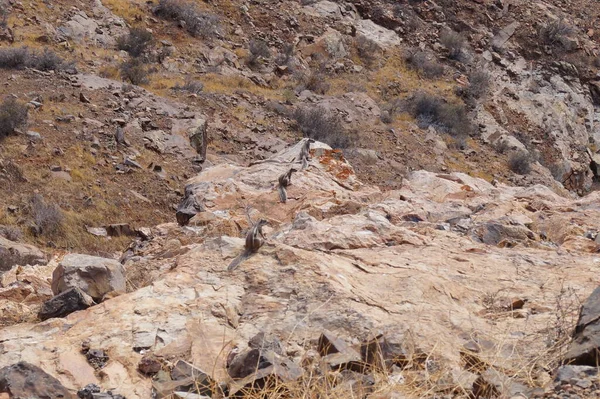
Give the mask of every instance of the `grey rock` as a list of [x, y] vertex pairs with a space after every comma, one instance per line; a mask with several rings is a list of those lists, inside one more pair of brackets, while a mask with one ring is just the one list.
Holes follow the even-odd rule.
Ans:
[[583, 305], [573, 335], [573, 339], [563, 360], [564, 364], [584, 365], [596, 367], [599, 365], [598, 361], [600, 350], [600, 287], [597, 287]]
[[51, 288], [55, 295], [65, 291], [71, 288], [77, 287], [90, 296], [97, 302], [101, 301], [102, 297], [106, 294], [113, 291], [120, 293], [124, 293], [126, 289], [125, 283], [123, 266], [115, 260], [92, 256], [79, 254], [67, 254], [53, 272]]
[[504, 28], [497, 33], [492, 39], [492, 47], [496, 50], [502, 49], [507, 41], [512, 37], [519, 25], [519, 23], [515, 21]]
[[42, 304], [41, 310], [39, 311], [38, 316], [41, 320], [45, 320], [52, 318], [64, 317], [76, 311], [85, 309], [93, 305], [93, 299], [78, 288], [72, 288], [63, 292]]
[[201, 157], [203, 161], [206, 159], [207, 141], [207, 123], [205, 119], [193, 119], [193, 124], [188, 131], [188, 137], [191, 145]]
[[0, 369], [0, 392], [9, 393], [9, 397], [16, 399], [39, 398], [49, 398], [74, 399], [74, 396], [57, 379], [43, 371], [42, 369], [32, 364], [25, 362], [20, 362]]
[[573, 379], [578, 378], [595, 377], [598, 373], [598, 368], [589, 366], [567, 365], [558, 367], [556, 376], [554, 380], [556, 382], [564, 382], [569, 383]]
[[198, 213], [205, 210], [204, 206], [200, 204], [194, 194], [195, 187], [192, 185], [188, 185], [185, 189], [185, 195], [183, 199], [178, 206], [176, 213], [176, 217], [178, 224], [182, 226], [187, 225], [190, 219]]
[[48, 262], [43, 252], [33, 245], [25, 244], [14, 242], [0, 236], [0, 272], [2, 272], [10, 269], [16, 265], [44, 265]]

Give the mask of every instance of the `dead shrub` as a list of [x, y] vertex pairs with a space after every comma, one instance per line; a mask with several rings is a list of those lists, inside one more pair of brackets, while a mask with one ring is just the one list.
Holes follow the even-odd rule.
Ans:
[[531, 156], [529, 153], [522, 151], [517, 151], [510, 156], [509, 161], [509, 166], [512, 171], [519, 174], [524, 175], [529, 174], [531, 170]]
[[336, 115], [330, 114], [322, 107], [313, 107], [311, 108], [297, 108], [294, 113], [293, 116], [296, 121], [299, 128], [305, 137], [309, 137], [319, 141], [325, 142], [333, 148], [348, 148], [352, 143], [352, 135], [346, 131], [340, 118]]
[[173, 86], [172, 90], [177, 91], [181, 91], [190, 93], [194, 94], [198, 94], [202, 91], [204, 86], [202, 82], [197, 81], [187, 78], [183, 84], [184, 85], [177, 84]]
[[160, 0], [159, 4], [155, 10], [155, 13], [163, 18], [183, 23], [184, 28], [193, 36], [202, 38], [208, 40], [219, 34], [219, 20], [218, 16], [204, 12], [199, 10], [193, 2], [178, 0]]
[[61, 57], [57, 55], [54, 51], [46, 48], [40, 53], [36, 53], [31, 57], [30, 66], [38, 70], [45, 71], [53, 70], [58, 71], [62, 69], [65, 65], [65, 63]]
[[447, 49], [449, 58], [460, 61], [463, 55], [466, 45], [466, 41], [464, 37], [460, 34], [453, 31], [449, 30], [440, 34], [440, 43]]
[[67, 65], [61, 57], [51, 50], [46, 48], [41, 52], [32, 52], [25, 46], [17, 48], [12, 47], [0, 49], [0, 68], [7, 69], [20, 69], [28, 67], [43, 71], [56, 70], [56, 71], [64, 69]]
[[249, 45], [249, 55], [247, 61], [248, 67], [255, 68], [259, 66], [261, 60], [267, 60], [271, 57], [271, 53], [269, 47], [267, 43], [261, 39], [251, 39]]
[[294, 45], [292, 44], [285, 44], [281, 50], [275, 58], [275, 61], [276, 65], [281, 66], [286, 66], [290, 67], [293, 63], [292, 63], [294, 56]]
[[432, 125], [456, 138], [461, 137], [466, 137], [472, 133], [473, 128], [467, 114], [465, 106], [461, 104], [451, 104], [440, 98], [427, 93], [419, 92], [410, 99], [408, 107], [411, 114], [416, 118], [421, 129]]
[[554, 46], [560, 44], [562, 39], [573, 33], [574, 30], [572, 26], [566, 22], [563, 18], [559, 18], [559, 19], [551, 21], [545, 24], [541, 25], [538, 31], [538, 35], [540, 40], [542, 44], [550, 46]]
[[298, 91], [309, 90], [315, 93], [323, 95], [327, 93], [330, 88], [330, 84], [327, 82], [325, 74], [321, 72], [310, 71], [310, 72], [297, 75], [297, 79], [299, 80], [299, 84], [296, 90]]
[[123, 62], [120, 68], [120, 72], [122, 79], [136, 85], [146, 84], [150, 81], [148, 77], [149, 73], [144, 63], [137, 58], [133, 58], [128, 61]]
[[11, 96], [5, 99], [0, 106], [0, 139], [13, 133], [18, 128], [26, 125], [28, 117], [28, 111], [27, 106], [17, 101], [15, 98]]
[[4, 48], [0, 49], [0, 68], [5, 69], [19, 69], [24, 68], [27, 64], [30, 58], [30, 53], [27, 47], [23, 46], [18, 48], [14, 47]]
[[21, 229], [19, 227], [10, 225], [0, 225], [0, 236], [1, 236], [11, 241], [18, 241], [23, 237], [23, 233]]
[[117, 49], [125, 51], [132, 57], [138, 57], [142, 55], [153, 42], [153, 35], [145, 29], [139, 28], [132, 28], [129, 34], [123, 35], [117, 38]]
[[467, 93], [469, 97], [478, 99], [484, 97], [487, 93], [489, 89], [490, 83], [490, 75], [485, 71], [481, 69], [478, 69], [471, 72], [468, 77], [469, 81], [469, 85], [467, 88]]
[[60, 232], [64, 219], [63, 211], [55, 204], [50, 204], [46, 202], [42, 195], [38, 194], [35, 194], [30, 201], [30, 214], [33, 220], [33, 224], [32, 228], [34, 235], [50, 237]]
[[373, 41], [363, 36], [358, 36], [355, 41], [356, 48], [359, 56], [363, 62], [367, 67], [371, 68], [377, 59], [380, 53], [380, 50], [377, 44]]
[[425, 77], [431, 79], [438, 78], [443, 74], [444, 70], [443, 66], [425, 52], [421, 51], [414, 51], [407, 54], [406, 60], [410, 66]]

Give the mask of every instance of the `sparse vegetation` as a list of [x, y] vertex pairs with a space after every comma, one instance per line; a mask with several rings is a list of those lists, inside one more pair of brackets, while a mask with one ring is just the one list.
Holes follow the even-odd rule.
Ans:
[[531, 169], [531, 156], [527, 152], [521, 151], [517, 151], [510, 156], [509, 161], [509, 166], [512, 171], [519, 174], [524, 175], [530, 173]]
[[53, 70], [60, 70], [66, 65], [61, 57], [49, 49], [45, 49], [41, 52], [32, 52], [25, 46], [21, 47], [12, 47], [0, 49], [0, 68], [7, 69], [20, 69], [28, 67], [44, 71]]
[[138, 57], [142, 55], [153, 42], [153, 38], [152, 34], [145, 29], [139, 28], [132, 28], [129, 34], [121, 36], [117, 39], [117, 46], [119, 50], [125, 51], [132, 57]]
[[123, 63], [120, 68], [120, 72], [122, 79], [131, 83], [135, 85], [139, 85], [148, 83], [149, 79], [148, 77], [149, 73], [144, 63], [137, 58], [133, 58]]
[[469, 97], [478, 99], [483, 97], [487, 94], [490, 84], [490, 75], [485, 71], [481, 69], [476, 69], [469, 74], [469, 85], [467, 88], [467, 93]]
[[201, 11], [197, 7], [194, 3], [182, 0], [160, 0], [158, 6], [155, 10], [156, 14], [164, 18], [182, 23], [183, 27], [193, 36], [205, 39], [210, 39], [218, 34], [219, 30], [219, 20], [218, 16]]
[[448, 103], [441, 98], [425, 93], [419, 92], [410, 99], [409, 104], [409, 111], [417, 120], [421, 127], [425, 127], [432, 125], [454, 137], [466, 137], [472, 132], [473, 128], [470, 122], [464, 105]]
[[248, 66], [252, 68], [257, 68], [260, 64], [261, 60], [267, 60], [271, 57], [271, 53], [269, 47], [267, 43], [261, 39], [251, 39], [249, 45], [249, 55], [247, 61]]
[[0, 106], [0, 139], [14, 133], [15, 129], [20, 127], [26, 125], [28, 117], [28, 111], [27, 106], [19, 102], [12, 96], [5, 99]]
[[363, 62], [367, 67], [371, 68], [375, 62], [380, 51], [378, 45], [374, 42], [363, 36], [358, 36], [355, 41], [357, 51], [359, 56]]
[[448, 51], [448, 58], [456, 60], [460, 60], [463, 55], [464, 50], [466, 45], [466, 41], [464, 37], [460, 34], [453, 31], [449, 30], [440, 34], [440, 42]]
[[173, 86], [172, 90], [177, 91], [182, 91], [194, 94], [198, 94], [202, 91], [204, 86], [202, 82], [197, 81], [190, 79], [186, 79], [183, 85], [177, 84]]
[[33, 220], [32, 232], [33, 232], [35, 236], [40, 236], [51, 237], [59, 232], [63, 226], [64, 216], [62, 210], [55, 204], [51, 204], [46, 202], [42, 195], [38, 194], [35, 194], [30, 201], [30, 214]]
[[315, 107], [311, 108], [299, 108], [294, 112], [293, 116], [297, 123], [299, 128], [305, 137], [309, 137], [319, 141], [325, 142], [334, 148], [346, 148], [350, 146], [352, 142], [351, 136], [344, 128], [342, 122], [338, 116], [330, 114], [322, 107]]
[[280, 66], [284, 66], [284, 65], [289, 67], [291, 66], [294, 55], [294, 45], [292, 44], [285, 44], [283, 47], [281, 52], [279, 52], [275, 59], [275, 63]]
[[538, 31], [539, 37], [541, 42], [545, 45], [554, 46], [560, 43], [563, 38], [569, 35], [573, 32], [573, 27], [569, 24], [562, 18], [551, 21], [541, 26]]
[[325, 78], [324, 73], [320, 72], [311, 71], [304, 74], [298, 74], [299, 85], [296, 90], [298, 91], [309, 90], [315, 93], [325, 95], [330, 88], [330, 85]]
[[408, 53], [406, 59], [407, 63], [425, 77], [431, 79], [438, 78], [443, 74], [444, 70], [443, 66], [425, 52], [421, 51], [412, 51]]

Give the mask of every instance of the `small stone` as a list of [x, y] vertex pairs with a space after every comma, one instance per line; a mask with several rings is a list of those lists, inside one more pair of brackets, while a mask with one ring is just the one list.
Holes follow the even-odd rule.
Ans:
[[140, 361], [138, 365], [138, 370], [142, 373], [146, 375], [152, 375], [158, 373], [162, 369], [162, 365], [156, 356], [150, 354], [144, 356]]

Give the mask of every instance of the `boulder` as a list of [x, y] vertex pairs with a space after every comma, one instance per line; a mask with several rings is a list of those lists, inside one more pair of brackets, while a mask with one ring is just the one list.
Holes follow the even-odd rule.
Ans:
[[212, 396], [212, 390], [215, 385], [215, 381], [206, 373], [187, 362], [179, 359], [172, 370], [170, 375], [162, 371], [158, 372], [152, 384], [154, 393], [158, 399], [172, 396], [174, 392], [186, 392], [191, 394]]
[[400, 37], [393, 31], [385, 28], [368, 19], [363, 20], [359, 20], [355, 23], [356, 33], [356, 38], [361, 37], [374, 43], [383, 50], [400, 45]]
[[47, 260], [43, 252], [33, 245], [24, 244], [11, 241], [5, 238], [0, 236], [0, 272], [6, 271], [17, 265], [24, 265], [28, 264], [33, 265], [46, 265]]
[[77, 287], [74, 287], [63, 292], [43, 303], [40, 311], [38, 315], [41, 320], [45, 320], [51, 318], [64, 317], [73, 312], [85, 309], [93, 305], [93, 301], [91, 297]]
[[79, 254], [68, 254], [63, 259], [53, 273], [52, 278], [52, 290], [55, 295], [65, 291], [71, 288], [77, 287], [90, 296], [97, 302], [101, 301], [104, 295], [113, 291], [120, 293], [124, 293], [126, 289], [123, 266], [115, 260], [92, 256]]
[[597, 287], [592, 293], [582, 306], [578, 320], [573, 335], [573, 339], [563, 360], [564, 364], [586, 365], [596, 367], [600, 364], [599, 360], [600, 350], [600, 287]]
[[26, 362], [20, 362], [0, 369], [0, 393], [8, 393], [10, 398], [19, 399], [37, 398], [38, 399], [75, 399], [75, 396], [70, 393], [58, 380], [45, 372], [41, 368]]

